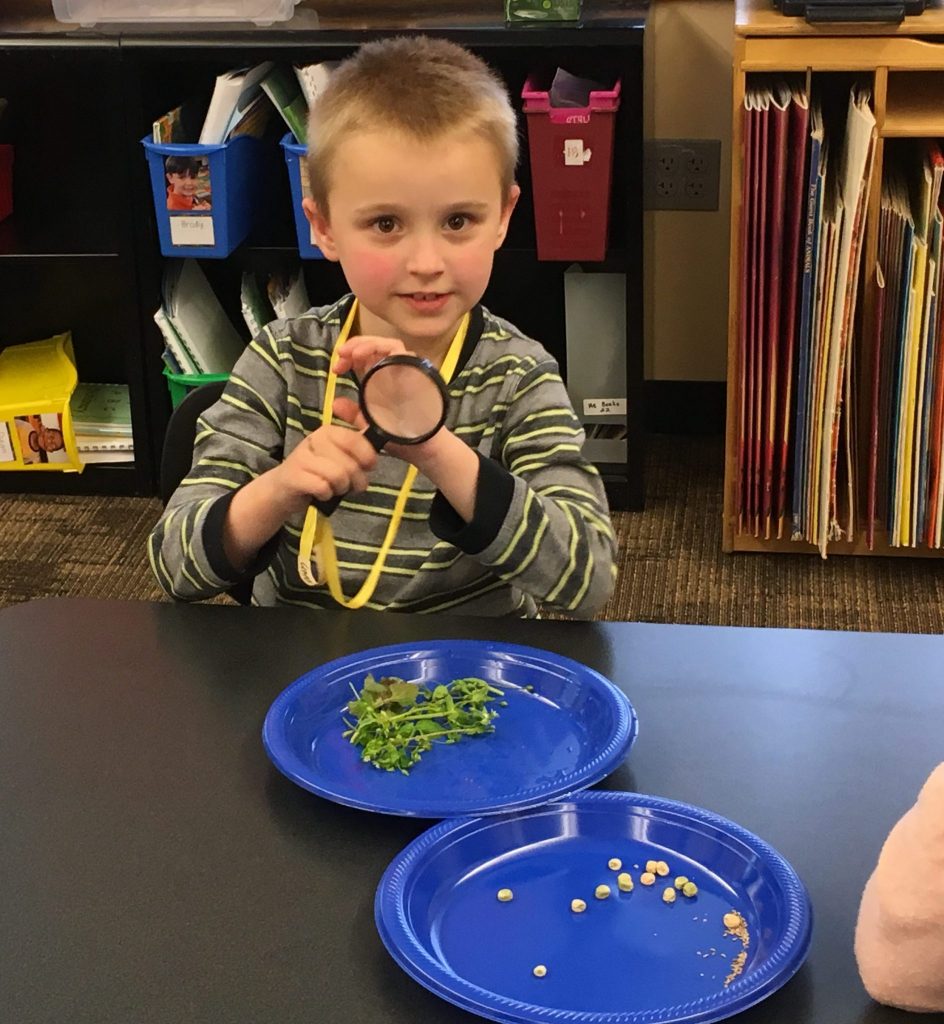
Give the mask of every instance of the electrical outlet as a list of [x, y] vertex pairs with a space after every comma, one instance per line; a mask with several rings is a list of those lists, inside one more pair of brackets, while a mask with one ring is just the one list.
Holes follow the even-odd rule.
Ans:
[[656, 139], [647, 141], [645, 152], [644, 187], [644, 206], [648, 209], [675, 210], [718, 210], [721, 140], [703, 139]]

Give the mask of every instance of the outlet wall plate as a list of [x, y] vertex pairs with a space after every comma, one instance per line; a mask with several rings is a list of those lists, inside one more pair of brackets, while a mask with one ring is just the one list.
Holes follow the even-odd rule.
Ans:
[[717, 139], [651, 139], [646, 141], [644, 157], [644, 208], [656, 210], [718, 210], [719, 199], [721, 141]]

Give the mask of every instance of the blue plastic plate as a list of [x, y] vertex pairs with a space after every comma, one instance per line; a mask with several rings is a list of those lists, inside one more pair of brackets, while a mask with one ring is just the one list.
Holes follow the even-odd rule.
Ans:
[[[699, 808], [633, 793], [595, 792], [513, 815], [444, 822], [426, 831], [393, 861], [380, 882], [375, 901], [376, 926], [389, 952], [408, 974], [442, 998], [479, 1015], [501, 1022], [561, 1021], [600, 1024], [658, 1024], [719, 1021], [770, 996], [798, 970], [808, 952], [813, 917], [807, 892], [790, 865], [767, 844], [732, 822]], [[697, 884], [698, 895], [666, 904], [661, 893], [681, 874]], [[666, 861], [671, 873], [647, 888], [638, 879], [648, 860]], [[620, 892], [608, 860], [618, 857], [635, 882], [632, 892]], [[747, 927], [748, 946], [725, 929], [723, 915], [737, 911]], [[602, 901], [593, 895], [597, 884], [609, 884], [613, 893]], [[739, 953], [746, 952], [741, 973], [727, 982]], [[582, 914], [570, 910], [574, 897], [588, 904]], [[495, 898], [503, 887], [513, 890], [510, 903]], [[544, 964], [547, 975], [535, 977], [533, 967]]]
[[[600, 674], [571, 659], [534, 648], [483, 641], [454, 640], [395, 645], [371, 649], [321, 665], [291, 684], [272, 704], [263, 727], [264, 748], [277, 768], [300, 786], [336, 802], [376, 812], [436, 818], [483, 814], [535, 806], [577, 791], [606, 777], [623, 759], [637, 732], [636, 714], [624, 694]], [[360, 750], [343, 737], [343, 718], [353, 685], [359, 691], [368, 672], [378, 678], [389, 675], [433, 685], [472, 675], [504, 688], [507, 706], [500, 708], [493, 733], [431, 748], [407, 775], [381, 770], [361, 761]]]

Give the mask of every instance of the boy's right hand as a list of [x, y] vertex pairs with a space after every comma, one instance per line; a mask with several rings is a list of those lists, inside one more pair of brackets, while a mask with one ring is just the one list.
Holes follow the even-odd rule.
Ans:
[[[324, 424], [306, 437], [271, 473], [277, 493], [277, 500], [288, 516], [306, 510], [313, 499], [327, 500], [336, 495], [361, 492], [368, 488], [370, 473], [377, 464], [377, 452], [359, 430], [332, 424]], [[335, 415], [356, 427], [361, 424], [356, 403], [346, 398], [338, 398], [334, 406]]]

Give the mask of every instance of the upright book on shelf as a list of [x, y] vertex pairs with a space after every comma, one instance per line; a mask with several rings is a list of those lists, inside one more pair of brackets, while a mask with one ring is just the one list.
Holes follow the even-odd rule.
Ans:
[[789, 511], [788, 498], [793, 390], [799, 321], [798, 314], [799, 284], [801, 268], [800, 247], [807, 211], [804, 177], [806, 169], [807, 139], [809, 131], [809, 100], [804, 87], [793, 85], [791, 89], [788, 153], [784, 262], [786, 269], [782, 305], [781, 350], [778, 374], [781, 383], [778, 390], [778, 418], [775, 475], [777, 490], [773, 505], [778, 538], [783, 538], [785, 524]]

